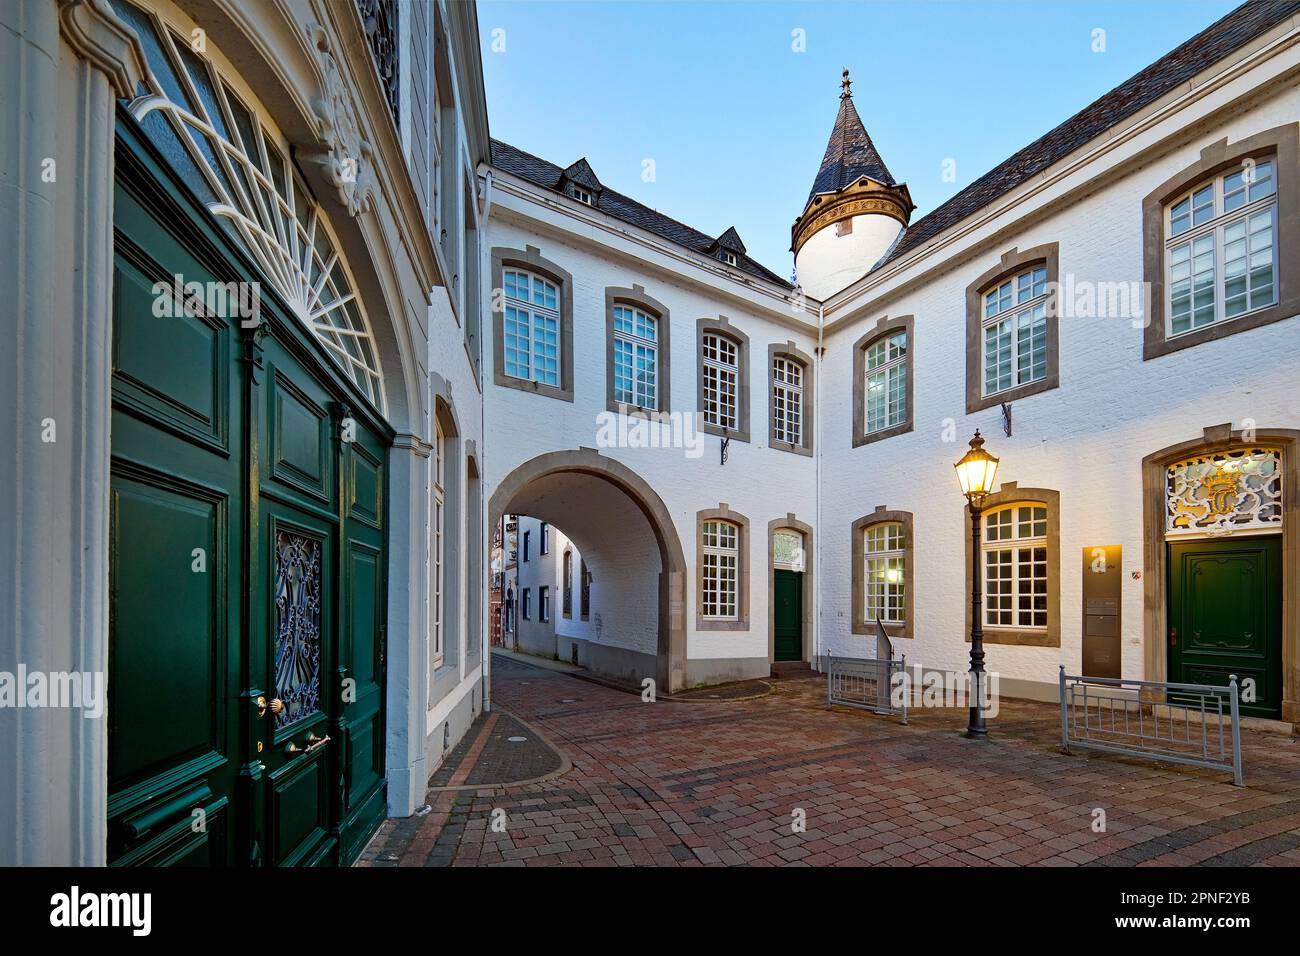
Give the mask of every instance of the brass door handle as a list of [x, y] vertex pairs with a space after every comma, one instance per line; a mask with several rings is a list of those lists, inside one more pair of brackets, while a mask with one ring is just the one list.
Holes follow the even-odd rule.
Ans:
[[308, 745], [306, 748], [300, 748], [296, 744], [291, 742], [285, 749], [285, 754], [309, 754], [319, 749], [327, 744], [331, 739], [328, 734], [322, 737], [310, 733], [307, 739]]
[[283, 702], [278, 698], [273, 699], [268, 702], [264, 695], [256, 698], [256, 705], [258, 709], [258, 717], [265, 717], [268, 710], [273, 714], [277, 715], [283, 712], [284, 708]]

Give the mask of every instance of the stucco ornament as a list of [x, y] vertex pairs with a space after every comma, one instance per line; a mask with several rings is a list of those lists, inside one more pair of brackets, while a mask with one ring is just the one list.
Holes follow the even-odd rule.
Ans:
[[327, 34], [322, 26], [313, 23], [306, 28], [317, 56], [322, 82], [322, 94], [312, 100], [312, 108], [318, 121], [322, 147], [308, 157], [321, 165], [330, 181], [337, 190], [340, 201], [352, 216], [369, 210], [372, 190], [373, 148], [363, 135], [350, 94], [341, 74]]

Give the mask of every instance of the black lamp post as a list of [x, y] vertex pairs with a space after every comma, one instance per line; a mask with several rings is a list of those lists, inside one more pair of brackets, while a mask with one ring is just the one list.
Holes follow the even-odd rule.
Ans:
[[971, 630], [970, 670], [973, 699], [970, 709], [966, 736], [973, 739], [986, 739], [987, 731], [984, 716], [984, 652], [982, 640], [982, 606], [980, 536], [980, 525], [983, 503], [992, 488], [1000, 460], [983, 450], [984, 440], [977, 429], [968, 451], [955, 465], [962, 491], [968, 502], [972, 527]]

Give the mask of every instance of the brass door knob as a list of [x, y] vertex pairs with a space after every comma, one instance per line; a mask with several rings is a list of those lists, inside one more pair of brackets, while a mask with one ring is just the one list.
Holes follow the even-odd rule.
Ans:
[[268, 710], [273, 714], [277, 715], [283, 712], [284, 708], [283, 702], [278, 698], [273, 699], [268, 702], [265, 696], [259, 696], [256, 700], [256, 705], [258, 709], [258, 716], [264, 718]]

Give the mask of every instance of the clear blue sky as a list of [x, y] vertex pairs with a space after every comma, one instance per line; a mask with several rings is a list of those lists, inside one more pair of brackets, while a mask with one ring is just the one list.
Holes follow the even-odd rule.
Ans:
[[[585, 155], [603, 183], [712, 236], [735, 224], [751, 256], [785, 277], [792, 271], [789, 227], [804, 205], [836, 114], [841, 69], [850, 68], [856, 108], [895, 178], [907, 182], [921, 216], [1022, 147], [1238, 5], [1230, 0], [837, 3], [735, 2], [573, 2], [481, 0], [478, 5], [491, 135], [564, 167]], [[642, 182], [643, 159], [655, 160], [656, 181]], [[956, 182], [943, 181], [943, 162], [955, 159]], [[795, 29], [804, 30], [806, 52], [792, 51]], [[1105, 52], [1093, 52], [1096, 29], [1105, 30]]]

